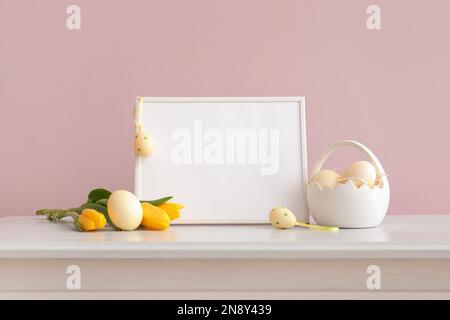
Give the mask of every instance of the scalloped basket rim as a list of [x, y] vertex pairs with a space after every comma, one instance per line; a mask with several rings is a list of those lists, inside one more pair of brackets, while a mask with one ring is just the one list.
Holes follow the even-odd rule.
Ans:
[[308, 189], [317, 190], [320, 192], [336, 192], [341, 189], [349, 190], [350, 189], [354, 190], [356, 192], [370, 192], [375, 191], [382, 190], [385, 188], [386, 182], [383, 177], [383, 181], [382, 183], [371, 188], [370, 188], [365, 184], [358, 188], [351, 179], [344, 183], [338, 183], [338, 185], [334, 189], [327, 187], [321, 188], [317, 183], [313, 182], [312, 181], [308, 182]]

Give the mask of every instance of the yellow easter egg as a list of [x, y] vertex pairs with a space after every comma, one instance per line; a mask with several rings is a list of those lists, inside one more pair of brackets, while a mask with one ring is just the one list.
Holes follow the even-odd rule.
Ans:
[[[377, 173], [375, 168], [370, 162], [366, 161], [356, 161], [349, 166], [345, 169], [342, 175], [344, 179], [343, 181], [347, 180], [352, 180], [356, 187], [361, 187], [365, 182], [371, 189], [374, 185], [377, 177]], [[351, 179], [355, 177], [357, 179]]]
[[326, 169], [322, 169], [324, 170], [321, 170], [312, 177], [312, 181], [316, 183], [322, 188], [326, 188], [335, 189], [338, 183], [341, 176], [336, 172], [332, 170]]
[[269, 214], [269, 220], [274, 227], [282, 229], [286, 229], [291, 228], [295, 226], [297, 222], [297, 220], [295, 216], [288, 208], [282, 207], [276, 207], [271, 210]]
[[154, 149], [154, 146], [148, 133], [142, 130], [138, 130], [138, 131], [135, 136], [134, 145], [136, 155], [145, 157], [149, 156], [153, 153]]

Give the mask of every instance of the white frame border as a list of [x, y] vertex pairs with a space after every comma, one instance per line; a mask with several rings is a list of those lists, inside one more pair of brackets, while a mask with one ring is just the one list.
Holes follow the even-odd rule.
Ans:
[[[309, 222], [309, 213], [306, 201], [306, 193], [308, 181], [307, 160], [306, 116], [305, 108], [306, 100], [303, 95], [298, 97], [142, 97], [144, 102], [219, 102], [297, 102], [300, 109], [300, 125], [301, 145], [301, 170], [303, 178], [303, 197], [305, 200], [303, 206], [303, 214], [299, 213], [296, 214], [297, 218], [302, 221]], [[265, 219], [183, 219], [181, 218], [174, 221], [173, 224], [267, 224], [269, 220]], [[135, 178], [134, 187], [135, 194], [140, 200], [140, 156], [135, 156]], [[140, 120], [141, 115], [139, 108], [135, 108], [135, 114], [136, 120]], [[137, 106], [139, 102], [139, 97], [136, 97], [135, 105]]]

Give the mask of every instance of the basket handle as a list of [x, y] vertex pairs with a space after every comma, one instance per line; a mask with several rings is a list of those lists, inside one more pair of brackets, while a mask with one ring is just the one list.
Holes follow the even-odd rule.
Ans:
[[357, 149], [367, 156], [370, 162], [374, 165], [377, 172], [383, 177], [385, 176], [385, 172], [378, 158], [374, 155], [372, 151], [364, 145], [356, 141], [350, 140], [341, 140], [330, 146], [321, 154], [319, 158], [315, 164], [311, 173], [311, 177], [321, 170], [323, 165], [329, 157], [338, 147], [345, 146], [349, 146], [353, 147]]

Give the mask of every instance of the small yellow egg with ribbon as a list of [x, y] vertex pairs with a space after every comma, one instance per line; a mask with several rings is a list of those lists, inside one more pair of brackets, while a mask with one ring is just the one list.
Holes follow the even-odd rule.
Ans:
[[308, 224], [301, 221], [297, 221], [296, 216], [288, 208], [282, 207], [276, 207], [271, 210], [269, 214], [269, 220], [274, 227], [281, 229], [289, 229], [297, 226], [323, 231], [338, 231], [339, 229], [338, 227], [330, 226], [324, 226], [312, 224]]
[[153, 153], [154, 149], [154, 145], [149, 134], [140, 128], [139, 128], [135, 136], [134, 142], [135, 154], [138, 156], [146, 157], [151, 155]]
[[142, 97], [138, 97], [138, 102], [134, 109], [133, 115], [135, 119], [136, 131], [134, 142], [135, 154], [141, 157], [146, 157], [152, 155], [154, 148], [154, 144], [151, 139], [150, 134], [143, 129], [142, 124], [140, 120], [144, 98]]

